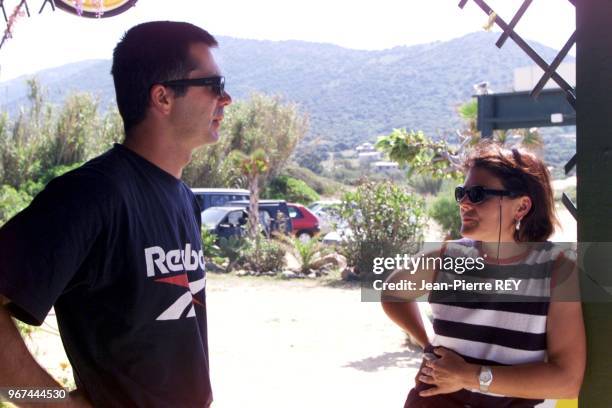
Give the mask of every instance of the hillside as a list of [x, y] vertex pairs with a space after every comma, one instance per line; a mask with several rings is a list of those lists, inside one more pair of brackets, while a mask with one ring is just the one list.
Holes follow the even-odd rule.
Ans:
[[[219, 37], [220, 47], [217, 53], [226, 76], [228, 90], [235, 99], [245, 98], [252, 91], [280, 94], [288, 100], [297, 102], [310, 117], [311, 128], [310, 137], [319, 137], [330, 145], [345, 144], [350, 146], [400, 127], [420, 129], [431, 135], [450, 134], [460, 123], [455, 111], [457, 105], [469, 99], [473, 91], [472, 84], [483, 81], [489, 81], [494, 91], [510, 91], [514, 68], [531, 64], [530, 60], [510, 41], [500, 50], [493, 46], [498, 34], [479, 32], [449, 41], [376, 51], [352, 50], [333, 45], [293, 41], [261, 41]], [[88, 91], [100, 96], [102, 108], [112, 103], [114, 95], [109, 60], [91, 60], [42, 71], [37, 76], [47, 89], [50, 99], [58, 104], [67, 93], [76, 90]], [[25, 77], [0, 83], [0, 109], [15, 113], [19, 106], [25, 103]], [[547, 60], [552, 60], [556, 51], [534, 43], [534, 48]]]

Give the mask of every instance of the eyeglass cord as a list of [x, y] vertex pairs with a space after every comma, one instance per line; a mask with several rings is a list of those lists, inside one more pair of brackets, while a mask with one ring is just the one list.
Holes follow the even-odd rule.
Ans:
[[499, 204], [499, 221], [498, 238], [497, 259], [497, 265], [500, 265], [500, 258], [499, 260], [500, 252], [501, 233], [502, 223], [502, 201], [503, 197], [501, 196], [500, 195]]

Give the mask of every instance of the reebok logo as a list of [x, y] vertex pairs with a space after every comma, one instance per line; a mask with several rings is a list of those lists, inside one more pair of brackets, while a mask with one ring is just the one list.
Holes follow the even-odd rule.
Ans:
[[172, 272], [189, 271], [195, 270], [199, 267], [204, 271], [204, 255], [202, 250], [196, 251], [191, 249], [191, 244], [187, 243], [184, 249], [176, 249], [165, 252], [163, 248], [156, 246], [145, 248], [145, 254], [147, 277], [154, 277], [157, 271], [162, 274], [168, 274]]

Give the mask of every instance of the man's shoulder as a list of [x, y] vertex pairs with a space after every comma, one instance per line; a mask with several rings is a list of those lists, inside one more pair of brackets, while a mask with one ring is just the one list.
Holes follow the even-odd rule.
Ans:
[[120, 171], [116, 165], [117, 158], [113, 157], [112, 150], [110, 150], [94, 158], [80, 166], [65, 173], [51, 180], [47, 185], [45, 191], [52, 193], [57, 193], [65, 195], [75, 195], [80, 196], [84, 199], [88, 197], [95, 198], [107, 198], [118, 191], [117, 184], [122, 179], [119, 176]]

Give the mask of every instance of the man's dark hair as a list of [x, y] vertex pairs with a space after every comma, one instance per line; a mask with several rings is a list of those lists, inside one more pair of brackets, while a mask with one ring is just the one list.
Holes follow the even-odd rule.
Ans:
[[[149, 103], [149, 93], [152, 86], [163, 81], [186, 78], [191, 70], [197, 69], [197, 62], [192, 59], [189, 52], [190, 45], [196, 43], [203, 43], [210, 47], [218, 46], [216, 39], [206, 31], [194, 25], [185, 22], [155, 21], [137, 25], [127, 31], [114, 50], [112, 67], [111, 71], [114, 81], [118, 109], [123, 119], [126, 136], [131, 128], [138, 124], [144, 119]], [[186, 91], [186, 87], [172, 87], [177, 96], [182, 96]]]

